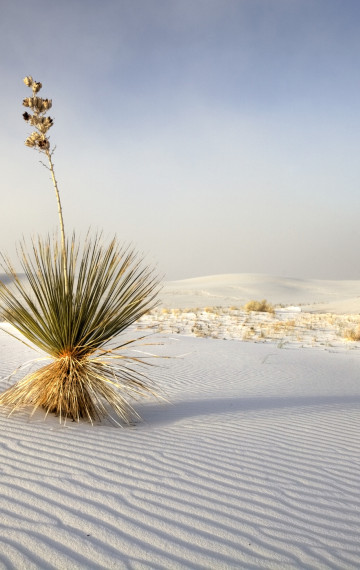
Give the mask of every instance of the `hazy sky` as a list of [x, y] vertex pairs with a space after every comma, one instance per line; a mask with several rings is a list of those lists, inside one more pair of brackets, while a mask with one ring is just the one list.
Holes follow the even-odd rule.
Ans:
[[22, 144], [30, 131], [22, 116], [22, 98], [31, 94], [21, 80], [27, 74], [44, 84], [40, 95], [53, 99], [51, 141], [57, 146], [54, 157], [67, 229], [84, 234], [89, 226], [134, 245], [171, 280], [218, 273], [258, 272], [290, 277], [360, 279], [360, 0], [60, 0], [0, 0], [1, 98], [2, 117], [0, 137], [1, 171], [0, 249], [13, 255], [15, 242], [24, 237], [57, 229], [57, 209], [48, 171], [39, 163], [40, 155]]

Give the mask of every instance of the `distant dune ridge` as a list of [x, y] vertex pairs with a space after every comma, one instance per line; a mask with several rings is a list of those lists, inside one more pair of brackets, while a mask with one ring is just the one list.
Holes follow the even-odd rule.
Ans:
[[[214, 306], [242, 306], [252, 299], [260, 300], [265, 298], [272, 304], [295, 305], [302, 306], [304, 311], [344, 314], [349, 313], [360, 314], [360, 280], [328, 280], [279, 277], [266, 274], [244, 273], [234, 273], [232, 274], [220, 274], [170, 281], [165, 281], [160, 296], [162, 306], [170, 308], [184, 308]], [[0, 273], [0, 280], [7, 284], [11, 281], [8, 276]], [[24, 277], [20, 273], [20, 278]]]
[[360, 280], [331, 280], [303, 279], [279, 277], [263, 274], [241, 273], [243, 274], [221, 274], [166, 282], [161, 295], [163, 307], [177, 308], [215, 306], [241, 306], [252, 299], [261, 299], [266, 298], [270, 303], [279, 304], [302, 305], [304, 311], [343, 313], [360, 313]]

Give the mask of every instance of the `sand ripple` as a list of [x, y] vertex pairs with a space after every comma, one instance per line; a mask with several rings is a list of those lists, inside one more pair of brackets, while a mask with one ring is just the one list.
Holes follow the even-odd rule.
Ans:
[[[323, 568], [354, 569], [360, 566], [359, 534], [360, 530], [360, 386], [358, 381], [359, 351], [332, 353], [315, 349], [279, 349], [272, 345], [178, 337], [159, 350], [188, 356], [165, 361], [153, 375], [170, 399], [172, 404], [149, 402], [137, 406], [144, 421], [131, 428], [119, 429], [106, 424], [95, 426], [71, 423], [61, 428], [56, 418], [49, 417], [44, 424], [41, 411], [31, 419], [23, 412], [8, 419], [0, 413], [0, 568], [31, 568], [82, 569], [86, 568], [147, 569]], [[6, 339], [7, 346], [16, 361], [24, 349]]]

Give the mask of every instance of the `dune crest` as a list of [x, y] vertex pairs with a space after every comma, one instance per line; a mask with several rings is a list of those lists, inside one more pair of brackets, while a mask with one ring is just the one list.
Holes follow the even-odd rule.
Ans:
[[242, 305], [252, 299], [266, 299], [274, 304], [301, 305], [308, 311], [340, 313], [360, 313], [360, 280], [322, 280], [289, 278], [260, 274], [245, 274], [221, 274], [166, 282], [161, 296], [164, 307], [175, 308], [218, 306]]

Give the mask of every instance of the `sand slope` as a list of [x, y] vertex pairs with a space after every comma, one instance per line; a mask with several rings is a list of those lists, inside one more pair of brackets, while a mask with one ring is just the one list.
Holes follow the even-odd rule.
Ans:
[[360, 280], [354, 280], [344, 281], [285, 278], [259, 274], [225, 274], [166, 282], [161, 296], [164, 307], [177, 307], [181, 308], [192, 307], [219, 306], [240, 306], [252, 299], [259, 300], [265, 298], [270, 302], [276, 304], [305, 305], [304, 309], [321, 312], [346, 313], [360, 313]]
[[[206, 276], [175, 281], [165, 281], [160, 297], [161, 301], [161, 306], [171, 308], [181, 308], [212, 307], [216, 306], [227, 307], [233, 306], [240, 307], [252, 299], [260, 300], [264, 298], [274, 304], [301, 305], [305, 311], [328, 313], [360, 313], [360, 280], [330, 280], [302, 279], [279, 277], [263, 274], [254, 274], [243, 273], [239, 274], [223, 274]], [[0, 280], [9, 283], [9, 278], [4, 274], [0, 274]], [[24, 279], [24, 276], [20, 274], [20, 278]]]
[[[120, 429], [105, 424], [94, 426], [70, 423], [60, 428], [57, 418], [49, 417], [45, 423], [40, 411], [29, 421], [28, 414], [20, 413], [9, 418], [0, 412], [0, 568], [83, 568], [149, 569], [322, 568], [354, 569], [360, 567], [360, 437], [360, 350], [280, 348], [273, 345], [175, 336], [156, 351], [179, 357], [162, 361], [162, 367], [153, 372], [157, 381], [171, 401], [171, 405], [149, 401], [137, 406], [145, 421], [130, 428]], [[30, 350], [0, 332], [3, 374], [10, 372], [15, 365], [33, 356]]]

